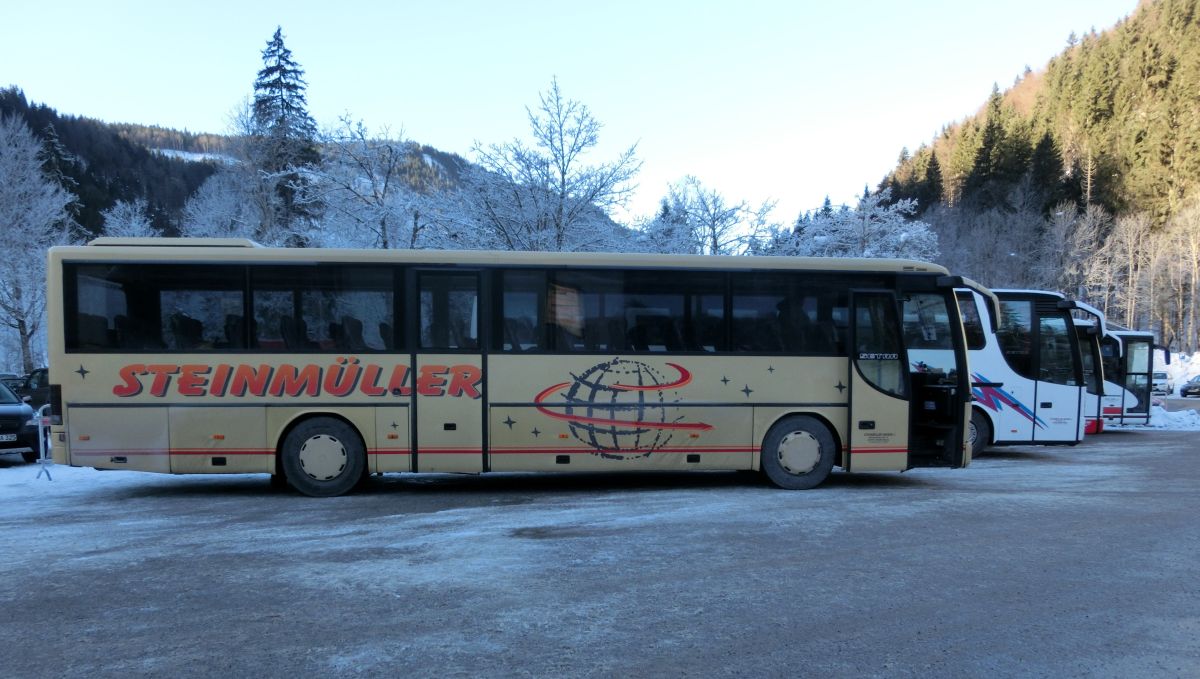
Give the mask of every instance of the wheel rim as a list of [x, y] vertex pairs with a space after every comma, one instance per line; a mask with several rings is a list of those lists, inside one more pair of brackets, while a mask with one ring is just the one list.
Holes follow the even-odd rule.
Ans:
[[972, 446], [974, 446], [978, 437], [978, 430], [973, 419], [968, 426], [968, 443]]
[[311, 478], [318, 481], [328, 481], [338, 476], [346, 466], [348, 459], [348, 455], [345, 447], [338, 439], [326, 434], [319, 434], [311, 437], [302, 444], [298, 457], [301, 469]]
[[821, 445], [818, 439], [810, 433], [805, 431], [795, 431], [784, 436], [779, 445], [777, 451], [778, 460], [783, 469], [792, 475], [803, 475], [815, 469], [820, 460], [821, 452]]

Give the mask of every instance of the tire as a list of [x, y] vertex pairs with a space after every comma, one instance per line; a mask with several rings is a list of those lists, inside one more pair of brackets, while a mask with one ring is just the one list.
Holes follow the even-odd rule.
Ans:
[[817, 419], [806, 416], [789, 416], [775, 424], [768, 432], [763, 442], [761, 452], [761, 468], [770, 481], [781, 488], [792, 490], [802, 490], [814, 488], [823, 482], [830, 474], [838, 449], [833, 435], [827, 427]]
[[992, 440], [992, 430], [989, 419], [977, 409], [972, 409], [972, 415], [968, 427], [968, 442], [971, 448], [971, 458], [975, 459], [985, 453]]
[[281, 449], [281, 462], [288, 484], [300, 493], [312, 497], [330, 497], [345, 494], [355, 487], [364, 474], [366, 465], [365, 448], [356, 430], [344, 421], [329, 417], [314, 417], [300, 423], [287, 434]]
[[32, 464], [36, 462], [39, 458], [39, 452], [24, 452], [20, 454], [22, 455], [24, 462]]

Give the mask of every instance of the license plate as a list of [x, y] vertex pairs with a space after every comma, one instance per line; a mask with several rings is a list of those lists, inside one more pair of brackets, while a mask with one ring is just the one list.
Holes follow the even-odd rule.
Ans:
[[0, 442], [10, 442], [18, 440], [16, 434], [0, 434]]

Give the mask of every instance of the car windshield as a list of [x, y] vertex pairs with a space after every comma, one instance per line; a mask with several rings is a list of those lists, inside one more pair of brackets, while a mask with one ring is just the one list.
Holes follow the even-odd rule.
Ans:
[[1167, 374], [1164, 372], [1158, 372], [1154, 373], [1154, 379], [1167, 379]]
[[19, 403], [22, 401], [5, 385], [0, 382], [0, 404], [12, 404]]

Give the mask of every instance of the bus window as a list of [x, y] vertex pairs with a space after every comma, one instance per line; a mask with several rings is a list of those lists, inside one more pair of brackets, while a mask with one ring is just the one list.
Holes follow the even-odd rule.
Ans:
[[66, 315], [66, 344], [68, 350], [89, 351], [169, 351], [190, 352], [245, 348], [245, 337], [240, 320], [244, 313], [244, 268], [232, 266], [150, 265], [77, 265], [67, 277], [67, 286], [74, 289], [74, 310]]
[[967, 350], [980, 350], [986, 346], [986, 334], [984, 330], [982, 321], [973, 293], [960, 291], [956, 294], [966, 339]]
[[830, 289], [834, 281], [802, 278], [790, 275], [757, 273], [734, 276], [732, 308], [733, 350], [760, 353], [780, 353], [833, 355], [842, 352], [833, 317], [836, 307], [844, 308], [846, 295]]
[[500, 297], [496, 309], [496, 320], [493, 326], [494, 348], [500, 351], [509, 352], [540, 351], [546, 349], [542, 330], [545, 323], [543, 316], [546, 277], [543, 271], [503, 271], [498, 274]]
[[1024, 300], [1001, 300], [1001, 316], [997, 339], [1005, 359], [1010, 366], [1018, 375], [1031, 379], [1036, 379], [1033, 362], [1034, 357], [1032, 339], [1033, 330], [1032, 321], [1032, 302]]
[[419, 311], [419, 329], [420, 347], [427, 350], [478, 349], [478, 282], [476, 274], [463, 274], [440, 272], [423, 272], [418, 275]]
[[894, 298], [890, 295], [868, 293], [857, 296], [855, 327], [855, 338], [856, 344], [855, 363], [865, 379], [882, 391], [903, 398], [906, 394], [902, 355], [902, 343], [897, 331], [896, 307]]
[[393, 322], [394, 270], [386, 267], [351, 266], [257, 266], [251, 269], [251, 285], [253, 304], [253, 346], [259, 350], [315, 352], [361, 352], [394, 349], [397, 324]]
[[911, 293], [903, 300], [903, 329], [905, 345], [907, 347], [912, 370], [916, 372], [928, 372], [952, 375], [956, 368], [952, 330], [957, 331], [958, 324], [951, 324], [950, 312], [947, 307], [947, 298], [941, 293]]
[[1075, 360], [1076, 352], [1070, 335], [1071, 331], [1069, 319], [1061, 314], [1052, 316], [1041, 316], [1039, 320], [1039, 355], [1040, 379], [1047, 382], [1071, 386], [1077, 386]]

